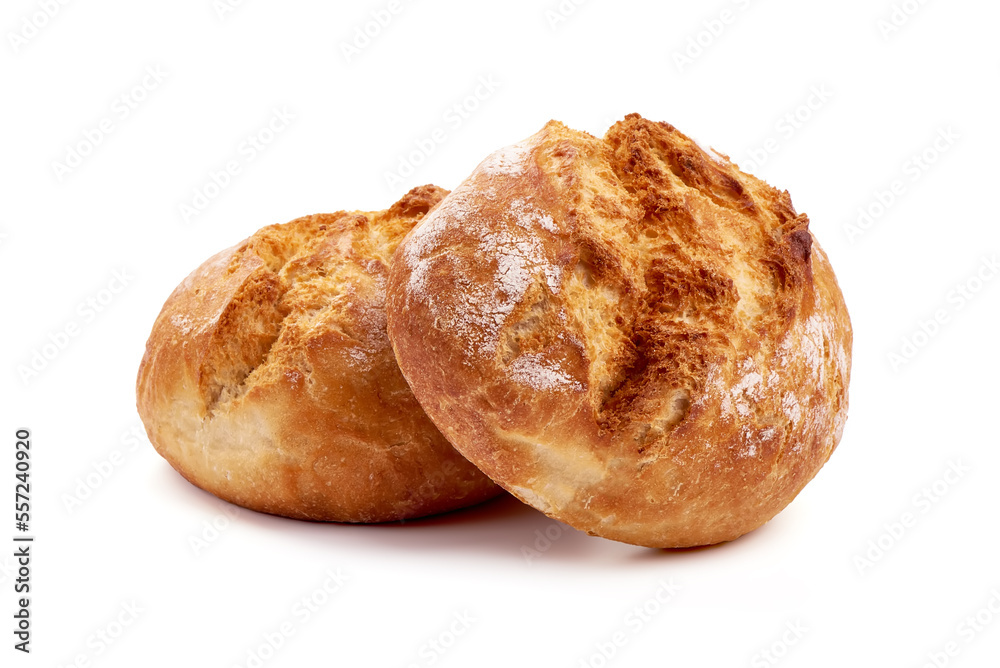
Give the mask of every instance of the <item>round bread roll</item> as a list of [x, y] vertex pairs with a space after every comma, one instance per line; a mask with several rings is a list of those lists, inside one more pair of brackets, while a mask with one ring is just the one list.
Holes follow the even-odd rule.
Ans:
[[211, 258], [183, 281], [169, 297], [153, 327], [137, 377], [137, 406], [152, 444], [173, 467], [195, 485], [223, 499], [254, 510], [301, 519], [352, 522], [381, 522], [434, 514], [482, 502], [501, 490], [453, 449], [420, 408], [396, 365], [385, 330], [384, 290], [390, 257], [403, 236], [448, 193], [432, 185], [414, 189], [387, 211], [313, 215], [262, 229], [240, 244]]
[[409, 235], [396, 251], [388, 285], [388, 328], [399, 365], [422, 406], [455, 447], [500, 485], [539, 510], [578, 529], [615, 540], [652, 547], [689, 547], [732, 540], [764, 524], [787, 505], [827, 461], [842, 435], [847, 413], [852, 335], [847, 310], [830, 264], [809, 230], [807, 216], [796, 213], [788, 195], [741, 171], [725, 157], [705, 150], [671, 126], [631, 115], [611, 128], [603, 141], [553, 121], [532, 138], [493, 154]]

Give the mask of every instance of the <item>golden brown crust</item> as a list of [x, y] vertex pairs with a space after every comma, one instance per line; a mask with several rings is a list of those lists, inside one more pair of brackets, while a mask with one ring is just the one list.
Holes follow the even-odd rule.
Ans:
[[154, 325], [137, 378], [137, 405], [153, 446], [188, 480], [226, 500], [255, 510], [304, 519], [361, 522], [398, 520], [441, 512], [484, 501], [500, 490], [454, 450], [421, 410], [398, 369], [385, 332], [384, 286], [392, 253], [406, 232], [448, 193], [437, 187], [415, 188], [386, 212], [319, 214], [264, 228], [237, 246], [217, 254], [187, 277], [168, 299]]
[[808, 229], [808, 217], [796, 213], [788, 195], [743, 172], [723, 156], [705, 150], [671, 126], [632, 115], [610, 129], [603, 141], [553, 122], [532, 138], [492, 155], [405, 239], [395, 254], [388, 290], [389, 335], [404, 375], [428, 414], [459, 451], [512, 493], [546, 513], [590, 533], [640, 545], [680, 547], [729, 541], [763, 524], [787, 505], [828, 459], [840, 438], [846, 417], [852, 337], [847, 310], [829, 262]]

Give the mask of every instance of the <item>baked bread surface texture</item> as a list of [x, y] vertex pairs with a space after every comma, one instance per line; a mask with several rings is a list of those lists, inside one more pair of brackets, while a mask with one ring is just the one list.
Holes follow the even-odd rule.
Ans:
[[391, 255], [405, 234], [448, 193], [438, 187], [416, 188], [387, 211], [312, 215], [261, 230], [243, 242], [214, 256], [186, 278], [166, 301], [149, 338], [137, 379], [137, 406], [152, 444], [169, 463], [192, 483], [232, 503], [263, 512], [310, 520], [365, 522], [399, 520], [447, 511], [486, 500], [501, 490], [456, 452], [424, 414], [398, 369], [386, 334], [385, 287]]
[[547, 514], [592, 534], [647, 547], [685, 547], [730, 541], [762, 525], [787, 505], [826, 462], [842, 436], [847, 413], [852, 337], [848, 313], [830, 263], [788, 195], [743, 172], [722, 155], [704, 149], [671, 126], [631, 115], [611, 128], [603, 141], [553, 121], [532, 138], [493, 154], [407, 236], [396, 252], [388, 287], [388, 327], [399, 365], [425, 410], [457, 449], [508, 491]]

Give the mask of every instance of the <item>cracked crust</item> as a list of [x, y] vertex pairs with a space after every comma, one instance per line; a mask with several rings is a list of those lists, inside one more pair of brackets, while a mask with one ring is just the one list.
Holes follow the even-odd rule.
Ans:
[[683, 547], [729, 541], [762, 525], [787, 505], [820, 469], [839, 442], [846, 418], [852, 335], [847, 310], [829, 262], [788, 195], [741, 171], [724, 156], [705, 150], [671, 126], [632, 115], [610, 129], [603, 141], [551, 121], [539, 134], [491, 156], [405, 239], [396, 252], [388, 287], [389, 332], [402, 372], [428, 414], [458, 450], [514, 495], [580, 530], [626, 542], [657, 547]]
[[214, 256], [185, 279], [167, 300], [150, 335], [137, 379], [137, 406], [153, 445], [187, 480], [224, 499], [255, 510], [304, 519], [356, 522], [392, 521], [437, 513], [481, 502], [500, 490], [450, 446], [417, 404], [397, 366], [385, 332], [384, 286], [392, 253], [405, 234], [448, 193], [437, 187], [415, 188], [386, 212], [319, 214], [264, 228], [238, 245]]

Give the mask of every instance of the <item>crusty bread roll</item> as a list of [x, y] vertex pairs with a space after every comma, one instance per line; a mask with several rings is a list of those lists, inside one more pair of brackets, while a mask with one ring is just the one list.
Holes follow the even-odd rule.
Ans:
[[484, 501], [501, 491], [452, 448], [419, 407], [397, 367], [385, 331], [384, 288], [390, 258], [399, 241], [447, 192], [427, 185], [413, 190], [386, 212], [313, 215], [260, 230], [244, 242], [211, 258], [181, 283], [167, 301], [154, 325], [137, 377], [137, 405], [152, 444], [173, 467], [194, 484], [230, 502], [259, 511], [303, 519], [360, 522], [399, 520], [442, 512]]
[[422, 406], [455, 447], [508, 491], [552, 517], [593, 534], [646, 547], [687, 547], [731, 540], [762, 525], [787, 505], [828, 459], [840, 439], [847, 414], [852, 335], [847, 310], [830, 264], [786, 194], [741, 171], [725, 157], [705, 150], [671, 126], [632, 115], [610, 129], [603, 141], [553, 122], [530, 139], [495, 153], [411, 232], [395, 253], [388, 289], [388, 328], [399, 365]]

